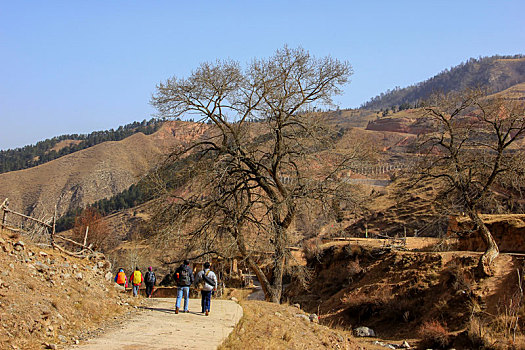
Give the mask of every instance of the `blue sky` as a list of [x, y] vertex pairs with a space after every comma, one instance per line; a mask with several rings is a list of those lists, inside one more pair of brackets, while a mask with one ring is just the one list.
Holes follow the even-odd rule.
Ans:
[[48, 1], [0, 0], [0, 149], [18, 147], [65, 133], [83, 133], [112, 128], [138, 120], [149, 119], [154, 111], [148, 103], [157, 83], [171, 76], [187, 76], [200, 62], [228, 58], [245, 63], [256, 57], [267, 57], [286, 44], [292, 47], [301, 46], [318, 57], [328, 55], [351, 62], [354, 70], [351, 83], [345, 87], [345, 93], [335, 99], [341, 108], [357, 107], [375, 95], [397, 86], [403, 87], [426, 79], [471, 57], [525, 53], [525, 1], [420, 1], [219, 1]]

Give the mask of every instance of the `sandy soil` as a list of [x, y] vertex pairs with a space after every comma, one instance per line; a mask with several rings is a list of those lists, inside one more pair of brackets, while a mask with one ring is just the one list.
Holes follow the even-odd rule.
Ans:
[[241, 306], [231, 300], [212, 300], [211, 314], [207, 317], [200, 313], [200, 299], [190, 299], [189, 313], [174, 314], [175, 299], [171, 298], [147, 299], [143, 310], [127, 322], [116, 329], [110, 330], [100, 337], [90, 340], [85, 344], [72, 347], [71, 350], [106, 349], [120, 349], [124, 350], [145, 349], [216, 349], [231, 332], [244, 313]]

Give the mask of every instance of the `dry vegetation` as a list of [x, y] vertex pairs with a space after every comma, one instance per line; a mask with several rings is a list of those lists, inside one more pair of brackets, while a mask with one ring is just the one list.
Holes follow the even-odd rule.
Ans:
[[306, 311], [319, 313], [322, 324], [353, 329], [360, 326], [372, 327], [381, 338], [396, 341], [408, 340], [411, 345], [418, 341], [423, 348], [446, 348], [469, 349], [473, 348], [518, 349], [523, 348], [525, 338], [522, 333], [525, 310], [523, 303], [523, 261], [504, 254], [496, 260], [496, 275], [491, 278], [480, 278], [476, 273], [476, 264], [479, 254], [466, 252], [425, 253], [421, 252], [398, 252], [341, 243], [317, 247], [308, 258], [308, 265], [316, 276], [307, 291], [294, 282], [286, 293], [292, 302], [299, 302]]
[[47, 344], [70, 344], [78, 341], [105, 322], [123, 314], [128, 308], [121, 305], [134, 303], [128, 296], [117, 292], [113, 283], [104, 278], [109, 266], [105, 260], [83, 260], [69, 257], [51, 249], [39, 247], [30, 243], [23, 237], [16, 234], [0, 231], [0, 265], [2, 269], [0, 276], [0, 348], [21, 349], [41, 349]]
[[248, 343], [250, 349], [357, 349], [362, 348], [351, 337], [349, 332], [331, 329], [325, 326], [313, 323], [295, 315], [307, 315], [302, 311], [294, 306], [258, 301], [242, 301], [243, 317], [229, 337], [218, 349], [224, 350], [231, 349], [246, 349]]

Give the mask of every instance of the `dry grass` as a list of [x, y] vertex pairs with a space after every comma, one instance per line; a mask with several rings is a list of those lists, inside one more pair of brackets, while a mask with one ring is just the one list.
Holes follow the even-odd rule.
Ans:
[[293, 306], [276, 304], [258, 301], [241, 301], [244, 312], [243, 317], [229, 337], [219, 348], [220, 350], [235, 349], [247, 349], [247, 343], [250, 349], [356, 349], [361, 347], [352, 339], [350, 333], [340, 330], [336, 330], [298, 318], [296, 314], [304, 314], [301, 310]]

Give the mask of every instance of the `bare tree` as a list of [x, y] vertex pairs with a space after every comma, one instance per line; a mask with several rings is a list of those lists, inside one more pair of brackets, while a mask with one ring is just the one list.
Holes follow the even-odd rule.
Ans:
[[[313, 154], [331, 146], [335, 136], [325, 130], [314, 113], [307, 113], [320, 105], [332, 105], [332, 95], [340, 93], [340, 87], [347, 82], [352, 72], [349, 64], [329, 57], [317, 59], [304, 50], [285, 47], [267, 59], [254, 60], [243, 70], [237, 62], [223, 61], [202, 64], [186, 79], [172, 78], [158, 85], [152, 103], [164, 117], [176, 118], [194, 113], [207, 129], [204, 137], [183, 151], [172, 155], [174, 161], [191, 154], [194, 160], [186, 192], [169, 192], [170, 199], [156, 217], [172, 228], [168, 232], [180, 232], [183, 226], [191, 239], [185, 242], [202, 250], [217, 249], [209, 246], [221, 244], [223, 251], [231, 251], [242, 256], [257, 276], [267, 299], [273, 302], [281, 302], [282, 280], [288, 255], [289, 233], [300, 204], [307, 196], [312, 200], [320, 200], [324, 195], [338, 193], [336, 189], [345, 183], [333, 180], [351, 156], [341, 154], [335, 167], [329, 167]], [[256, 263], [254, 251], [272, 251], [272, 264], [268, 274]], [[173, 174], [174, 178], [189, 170], [183, 169]]]
[[108, 225], [103, 219], [101, 214], [95, 209], [89, 206], [88, 208], [84, 209], [80, 215], [75, 218], [75, 224], [72, 233], [72, 238], [78, 242], [87, 246], [91, 246], [94, 250], [103, 251], [107, 250], [110, 236]]
[[460, 93], [438, 94], [429, 100], [424, 108], [425, 114], [423, 120], [429, 130], [423, 138], [420, 149], [423, 154], [423, 162], [417, 166], [423, 178], [436, 181], [440, 190], [439, 196], [448, 200], [448, 207], [457, 213], [465, 213], [477, 227], [486, 246], [486, 250], [479, 262], [480, 271], [487, 276], [493, 275], [493, 261], [499, 254], [498, 246], [491, 233], [480, 217], [479, 212], [497, 200], [494, 186], [502, 175], [510, 176], [521, 156], [516, 141], [522, 139], [525, 129], [525, 121], [524, 104], [520, 101], [507, 100], [501, 97], [486, 97], [482, 90], [468, 90]]

